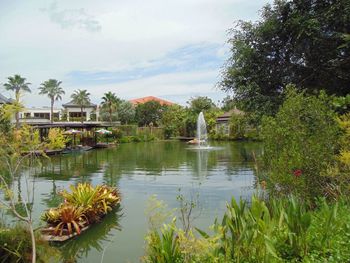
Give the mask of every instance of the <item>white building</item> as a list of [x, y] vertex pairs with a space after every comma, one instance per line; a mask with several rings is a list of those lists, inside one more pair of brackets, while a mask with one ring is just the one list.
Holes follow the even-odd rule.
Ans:
[[[39, 107], [41, 108], [35, 107], [31, 107], [33, 108], [27, 108], [20, 112], [19, 114], [19, 118], [22, 119], [33, 119], [50, 120], [51, 118], [51, 108], [49, 107]], [[53, 120], [55, 121], [60, 120], [61, 116], [61, 110], [57, 108], [54, 108], [53, 111]]]
[[[72, 101], [62, 105], [66, 115], [67, 113], [67, 121], [80, 121], [81, 117], [81, 106], [76, 104]], [[91, 103], [88, 105], [84, 106], [83, 111], [83, 116], [84, 120], [88, 121], [92, 121], [92, 117], [95, 113], [96, 119], [98, 119], [98, 108], [96, 104]]]

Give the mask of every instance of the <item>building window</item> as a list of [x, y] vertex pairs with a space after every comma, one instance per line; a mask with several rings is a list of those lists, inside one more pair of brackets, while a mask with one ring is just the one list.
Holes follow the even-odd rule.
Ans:
[[34, 113], [34, 118], [46, 119], [50, 119], [50, 113]]
[[[73, 118], [78, 117], [80, 118], [81, 116], [81, 112], [71, 112], [70, 111], [69, 116]], [[86, 117], [86, 112], [83, 112], [83, 117]]]

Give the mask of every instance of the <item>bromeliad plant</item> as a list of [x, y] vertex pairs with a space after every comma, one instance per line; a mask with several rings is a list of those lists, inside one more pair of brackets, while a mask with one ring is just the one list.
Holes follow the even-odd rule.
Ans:
[[57, 236], [59, 233], [60, 237], [64, 232], [65, 228], [70, 236], [74, 231], [79, 235], [83, 226], [85, 216], [82, 208], [77, 207], [67, 204], [69, 205], [64, 205], [60, 208], [59, 213], [59, 220], [54, 232]]
[[80, 183], [76, 186], [70, 186], [71, 192], [66, 191], [62, 191], [61, 194], [65, 201], [62, 205], [57, 208], [51, 208], [42, 215], [42, 220], [47, 222], [50, 225], [55, 227], [55, 235], [61, 235], [67, 230], [69, 235], [73, 233], [73, 232], [80, 233], [81, 226], [93, 223], [101, 220], [102, 217], [112, 210], [115, 206], [119, 205], [121, 200], [119, 192], [117, 188], [113, 188], [105, 185], [101, 185], [94, 187], [88, 183]]

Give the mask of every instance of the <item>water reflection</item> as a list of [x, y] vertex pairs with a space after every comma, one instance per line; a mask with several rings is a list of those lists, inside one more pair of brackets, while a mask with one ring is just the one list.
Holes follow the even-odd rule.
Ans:
[[103, 173], [111, 184], [117, 184], [117, 180], [121, 175], [130, 174], [136, 171], [151, 171], [153, 175], [160, 175], [164, 174], [164, 170], [175, 169], [180, 169], [183, 165], [192, 167], [196, 175], [204, 177], [208, 176], [208, 171], [212, 170], [223, 164], [228, 168], [228, 172], [236, 171], [243, 166], [250, 165], [253, 159], [252, 153], [258, 154], [256, 144], [252, 146], [248, 144], [232, 144], [215, 151], [196, 151], [186, 150], [185, 144], [177, 143], [156, 143], [152, 144], [146, 143], [139, 143], [136, 148], [134, 144], [123, 145], [118, 149], [112, 149], [98, 150], [82, 153], [78, 153], [54, 157], [49, 161], [44, 161], [39, 177], [49, 179], [70, 180], [74, 177], [81, 178], [88, 177], [95, 173]]
[[[42, 212], [50, 207], [56, 207], [62, 200], [58, 192], [64, 189], [68, 189], [71, 184], [75, 185], [80, 182], [90, 182], [94, 185], [99, 184], [106, 184], [119, 187], [122, 194], [123, 217], [120, 216], [120, 211], [109, 215], [100, 223], [96, 225], [90, 230], [77, 238], [64, 244], [62, 250], [66, 259], [72, 259], [76, 257], [78, 262], [100, 262], [102, 253], [105, 247], [105, 262], [115, 262], [118, 254], [118, 262], [139, 262], [139, 258], [143, 253], [144, 239], [147, 229], [147, 219], [144, 212], [148, 198], [155, 193], [172, 208], [179, 206], [176, 200], [179, 187], [184, 195], [189, 195], [198, 188], [200, 202], [203, 209], [201, 216], [196, 222], [197, 226], [204, 229], [213, 223], [214, 219], [221, 216], [225, 209], [226, 202], [233, 196], [237, 198], [247, 198], [254, 192], [255, 174], [253, 159], [253, 153], [258, 157], [260, 150], [260, 145], [255, 143], [210, 143], [215, 147], [220, 147], [220, 150], [210, 151], [198, 151], [188, 150], [188, 144], [177, 142], [155, 142], [153, 143], [123, 144], [114, 149], [104, 149], [58, 156], [42, 160], [42, 165], [24, 171], [35, 184], [33, 210], [35, 223], [40, 222], [39, 218]], [[26, 191], [26, 183], [22, 176], [13, 182], [13, 187], [18, 193]]]
[[118, 234], [117, 232], [121, 231], [121, 227], [119, 223], [122, 215], [120, 207], [113, 210], [103, 218], [103, 223], [98, 223], [94, 225], [87, 231], [78, 236], [74, 239], [69, 240], [62, 245], [58, 246], [62, 254], [62, 260], [65, 262], [76, 262], [77, 260], [86, 258], [91, 250], [95, 250], [99, 252], [103, 252], [104, 248], [104, 244], [109, 242], [113, 240], [113, 236]]

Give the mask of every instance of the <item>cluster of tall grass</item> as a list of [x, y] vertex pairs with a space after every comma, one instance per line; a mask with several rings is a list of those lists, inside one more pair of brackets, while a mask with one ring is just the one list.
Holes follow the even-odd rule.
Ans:
[[159, 231], [153, 227], [146, 237], [147, 247], [144, 262], [152, 263], [185, 262], [291, 262], [346, 262], [350, 257], [349, 247], [350, 243], [350, 206], [343, 200], [330, 204], [324, 199], [318, 199], [317, 204], [317, 209], [312, 210], [304, 203], [295, 197], [271, 201], [267, 203], [259, 198], [253, 197], [250, 203], [242, 200], [237, 203], [234, 198], [227, 206], [227, 210], [221, 221], [216, 220], [207, 233], [202, 230], [192, 227], [187, 232], [176, 226], [176, 218], [171, 222], [162, 226]]

